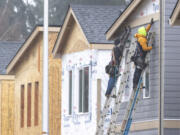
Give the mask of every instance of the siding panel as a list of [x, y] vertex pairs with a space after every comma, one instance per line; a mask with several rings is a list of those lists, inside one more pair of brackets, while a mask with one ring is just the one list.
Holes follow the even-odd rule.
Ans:
[[[151, 88], [150, 93], [151, 97], [148, 99], [143, 99], [141, 94], [141, 98], [137, 106], [133, 121], [137, 122], [138, 121], [150, 120], [159, 118], [158, 117], [158, 104], [159, 86], [158, 82], [159, 80], [159, 42], [159, 32], [158, 26], [159, 28], [159, 22], [156, 22], [153, 26], [151, 30], [151, 31], [156, 32], [155, 45], [152, 51], [151, 50], [150, 59], [150, 90]], [[125, 110], [127, 106], [127, 102], [121, 104], [120, 112], [118, 116], [117, 123], [121, 123], [122, 119], [124, 118]], [[137, 132], [131, 133], [132, 135], [141, 134], [151, 135], [155, 135], [158, 134], [153, 131], [143, 131], [141, 132]], [[137, 28], [134, 28], [132, 31], [132, 35], [133, 35], [137, 32]]]
[[180, 129], [171, 129], [165, 128], [164, 131], [164, 135], [180, 135]]
[[[178, 26], [170, 26], [168, 22], [169, 19], [176, 4], [177, 0], [170, 0], [172, 1], [166, 0], [165, 7], [166, 11], [165, 9], [165, 76], [164, 80], [165, 84], [164, 101], [164, 116], [167, 120], [168, 118], [175, 119], [180, 119], [180, 88], [180, 62], [180, 27]], [[173, 134], [175, 135], [180, 132], [175, 130], [165, 129], [165, 135]]]
[[154, 129], [150, 130], [146, 130], [142, 131], [130, 132], [130, 135], [158, 135], [158, 130], [157, 129]]

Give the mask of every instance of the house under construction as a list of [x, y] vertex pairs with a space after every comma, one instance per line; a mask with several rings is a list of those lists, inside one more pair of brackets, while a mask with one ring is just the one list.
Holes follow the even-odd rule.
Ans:
[[[142, 94], [136, 108], [131, 126], [130, 133], [128, 134], [157, 135], [167, 135], [172, 134], [176, 135], [180, 134], [179, 107], [180, 109], [179, 103], [180, 99], [179, 95], [179, 55], [178, 51], [179, 47], [179, 25], [179, 18], [180, 2], [177, 0], [168, 1], [154, 0], [150, 1], [140, 0], [132, 0], [126, 8], [122, 10], [122, 7], [112, 6], [95, 6], [71, 5], [68, 12], [60, 33], [57, 39], [53, 52], [55, 57], [62, 59], [62, 98], [62, 120], [61, 118], [62, 125], [61, 134], [95, 134], [101, 114], [100, 113], [104, 105], [105, 99], [104, 95], [106, 90], [108, 77], [105, 73], [104, 69], [110, 60], [111, 58], [112, 41], [120, 36], [123, 28], [126, 26], [131, 26], [131, 35], [129, 36], [130, 44], [134, 43], [134, 35], [140, 26], [146, 26], [151, 20], [153, 17], [154, 23], [150, 31], [150, 32], [155, 33], [155, 39], [154, 46], [149, 55], [149, 65], [142, 77], [143, 79], [143, 87]], [[118, 116], [116, 120], [116, 133], [118, 134], [120, 131], [132, 91], [132, 74], [130, 74], [128, 86], [124, 92]], [[110, 122], [113, 108], [109, 107], [108, 115], [103, 124]], [[133, 66], [130, 71], [133, 72]]]
[[[132, 86], [133, 75], [135, 67], [132, 62], [128, 67], [128, 74], [125, 81], [126, 85], [121, 94], [122, 98], [118, 104], [120, 108], [117, 110], [118, 114], [115, 122], [114, 131], [110, 134], [137, 135], [180, 135], [180, 71], [180, 45], [180, 0], [132, 0], [126, 7], [120, 6], [84, 5], [70, 5], [61, 29], [57, 26], [49, 27], [49, 107], [49, 135], [94, 135], [98, 132], [98, 134], [110, 132], [109, 131], [114, 112], [115, 101], [118, 97], [112, 100], [111, 105], [107, 107], [107, 112], [102, 123], [102, 127], [98, 125], [101, 120], [106, 99], [105, 94], [107, 87], [109, 77], [105, 72], [105, 66], [110, 62], [114, 45], [113, 41], [121, 36], [124, 28], [130, 26], [131, 32], [128, 38], [127, 46], [124, 49], [120, 75], [117, 85], [117, 95], [122, 81], [123, 75], [127, 69], [127, 60], [129, 60], [129, 52], [131, 47], [136, 45], [134, 34], [137, 33], [139, 27], [148, 25], [153, 17], [154, 23], [149, 31], [154, 34], [153, 48], [148, 55], [149, 62], [142, 76], [142, 87], [139, 86], [140, 94], [139, 100], [133, 109], [128, 108], [133, 90]], [[42, 90], [43, 40], [43, 26], [36, 26], [28, 38], [22, 43], [0, 42], [0, 135], [31, 135], [42, 134]], [[122, 131], [123, 122], [130, 117], [125, 117], [127, 112], [133, 110], [133, 115], [131, 116], [132, 122], [125, 125], [131, 127], [129, 132]], [[97, 131], [103, 127], [102, 133]]]

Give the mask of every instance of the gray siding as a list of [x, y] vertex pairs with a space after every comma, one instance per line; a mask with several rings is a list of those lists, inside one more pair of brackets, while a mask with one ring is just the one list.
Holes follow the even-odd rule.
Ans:
[[[151, 130], [146, 130], [133, 132], [130, 132], [129, 135], [158, 135], [158, 129], [153, 129]], [[118, 135], [117, 133], [116, 135]]]
[[164, 135], [180, 135], [180, 129], [171, 129], [165, 128], [164, 131]]
[[[159, 56], [158, 52], [159, 46], [159, 22], [157, 22], [152, 26], [151, 31], [156, 33], [156, 42], [155, 46], [151, 52], [150, 59], [150, 93], [151, 97], [148, 99], [142, 99], [142, 95], [141, 94], [141, 99], [138, 104], [137, 107], [133, 120], [136, 122], [139, 121], [144, 121], [149, 120], [158, 119], [158, 110], [159, 102], [158, 104], [159, 98], [158, 100], [159, 90], [159, 86], [158, 82], [159, 78]], [[127, 105], [127, 101], [126, 103], [122, 103], [119, 115], [117, 121], [117, 123], [121, 123], [121, 122], [124, 117], [125, 112]], [[132, 133], [132, 135], [137, 135], [135, 134], [141, 135], [139, 134], [145, 135], [143, 134], [150, 135], [156, 135], [155, 132], [151, 131], [141, 131], [143, 132]], [[137, 31], [137, 30], [139, 27], [132, 30], [132, 37]]]
[[[180, 117], [180, 26], [170, 26], [168, 22], [168, 21], [173, 10], [177, 2], [177, 0], [166, 0], [165, 7], [166, 11], [165, 9], [165, 64], [164, 79], [165, 84], [164, 99], [164, 115], [165, 119], [179, 119]], [[174, 135], [179, 135], [180, 133], [177, 129], [177, 131], [175, 130], [165, 129], [165, 135], [173, 134]]]
[[158, 129], [153, 129], [151, 130], [147, 130], [141, 131], [131, 132], [130, 135], [158, 135]]

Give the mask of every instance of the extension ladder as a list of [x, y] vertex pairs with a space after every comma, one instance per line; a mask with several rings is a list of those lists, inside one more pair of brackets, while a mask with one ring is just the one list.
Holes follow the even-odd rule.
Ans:
[[139, 92], [142, 92], [140, 91], [141, 87], [142, 79], [143, 72], [144, 74], [145, 68], [141, 74], [141, 76], [138, 83], [137, 89], [133, 90], [131, 96], [127, 111], [125, 115], [125, 117], [122, 123], [120, 134], [121, 135], [128, 135], [130, 127], [131, 127], [132, 120], [132, 116], [133, 112], [136, 108], [136, 104], [137, 105], [140, 98], [140, 96]]
[[[144, 70], [143, 70], [140, 78], [136, 92], [136, 94], [134, 90], [133, 90], [127, 110], [125, 117], [122, 123], [120, 135], [127, 135], [129, 131], [131, 125], [132, 119], [132, 114], [133, 110], [137, 109], [136, 108], [136, 104], [137, 104], [139, 99], [138, 96], [140, 90], [140, 86], [142, 81], [142, 75], [144, 72]], [[117, 127], [116, 124], [117, 115], [118, 115], [120, 109], [120, 105], [122, 97], [122, 94], [124, 90], [123, 91], [125, 84], [124, 86], [122, 82], [121, 84], [121, 88], [123, 88], [119, 90], [122, 92], [120, 96], [119, 94], [119, 98], [118, 102], [115, 102], [116, 104], [114, 108], [112, 117], [110, 125], [108, 130], [107, 135], [115, 135], [116, 133], [116, 131], [115, 131]], [[152, 45], [154, 42], [154, 33], [149, 33], [148, 40], [149, 45]], [[127, 70], [129, 70], [129, 65], [128, 65], [129, 63], [127, 62]], [[126, 83], [127, 83], [127, 81], [123, 82]], [[131, 56], [131, 54], [128, 55]], [[126, 70], [125, 73], [126, 75]], [[129, 57], [128, 58], [129, 60]]]
[[121, 104], [124, 91], [125, 88], [128, 81], [128, 76], [130, 75], [131, 65], [132, 64], [131, 61], [131, 56], [133, 56], [135, 51], [136, 45], [135, 41], [132, 41], [129, 52], [127, 58], [127, 62], [125, 64], [125, 71], [123, 73], [120, 85], [119, 90], [115, 103], [113, 111], [111, 118], [111, 120], [108, 131], [107, 130], [107, 135], [111, 134], [115, 134], [115, 130], [113, 129], [116, 129], [116, 121], [120, 108], [120, 106]]
[[[107, 115], [108, 111], [110, 107], [113, 96], [114, 95], [116, 94], [116, 83], [113, 89], [109, 98], [106, 98], [106, 99], [102, 112], [99, 122], [97, 127], [96, 134], [97, 135], [103, 135], [104, 133], [104, 128], [103, 130], [104, 126], [104, 122]], [[128, 39], [130, 32], [130, 28], [129, 31], [124, 32], [123, 34], [125, 35], [125, 39], [122, 39], [126, 41]], [[121, 59], [119, 68], [121, 68], [123, 63], [122, 60], [123, 58], [124, 60], [125, 54], [124, 50], [123, 52], [123, 54]], [[123, 51], [125, 47], [125, 44], [123, 47]], [[122, 45], [121, 43], [120, 45]], [[117, 81], [116, 82], [117, 84]]]
[[[133, 90], [131, 96], [127, 109], [127, 111], [125, 115], [124, 120], [123, 120], [120, 132], [120, 135], [128, 135], [132, 122], [132, 117], [133, 111], [137, 110], [136, 109], [136, 105], [137, 105], [140, 98], [140, 93], [138, 92], [141, 92], [140, 89], [142, 81], [142, 75], [144, 74], [145, 70], [146, 69], [144, 69], [141, 74], [141, 76], [138, 83], [137, 89]], [[153, 46], [154, 42], [154, 39], [155, 33], [149, 33], [148, 38], [148, 45]], [[147, 55], [146, 58], [147, 59], [148, 59]]]

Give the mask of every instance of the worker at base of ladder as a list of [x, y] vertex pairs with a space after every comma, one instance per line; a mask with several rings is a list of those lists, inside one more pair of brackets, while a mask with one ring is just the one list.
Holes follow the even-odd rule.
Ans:
[[[105, 95], [108, 99], [110, 97], [112, 90], [114, 87], [118, 78], [119, 74], [119, 67], [120, 63], [123, 53], [123, 49], [125, 45], [125, 44], [130, 32], [130, 27], [125, 27], [125, 29], [121, 37], [119, 38], [121, 39], [117, 38], [114, 42], [114, 46], [115, 45], [112, 50], [112, 57], [110, 62], [105, 68], [106, 73], [110, 75], [107, 88]], [[116, 96], [114, 95], [113, 97], [115, 98]]]
[[135, 90], [138, 84], [141, 74], [141, 73], [145, 68], [147, 65], [147, 63], [145, 63], [145, 58], [148, 51], [152, 50], [152, 46], [148, 46], [147, 35], [151, 27], [154, 22], [152, 18], [151, 21], [145, 29], [145, 27], [141, 27], [138, 29], [138, 33], [136, 35], [135, 33], [135, 38], [137, 38], [137, 45], [136, 50], [134, 56], [131, 57], [131, 59], [134, 63], [136, 67], [135, 70], [133, 80], [133, 89]]

